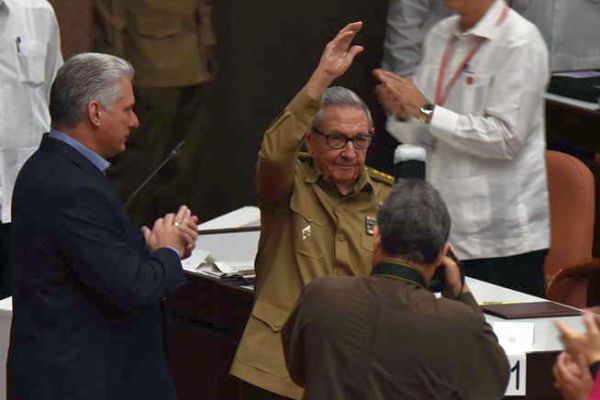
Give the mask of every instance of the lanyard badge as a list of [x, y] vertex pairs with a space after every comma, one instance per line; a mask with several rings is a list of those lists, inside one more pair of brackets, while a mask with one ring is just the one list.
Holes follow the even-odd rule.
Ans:
[[[485, 38], [478, 38], [478, 40], [460, 63], [458, 67], [444, 88], [444, 82], [446, 78], [446, 72], [451, 57], [451, 53], [455, 39], [452, 37], [446, 45], [439, 70], [435, 90], [435, 104], [442, 106], [446, 103], [449, 93], [461, 74], [467, 70], [471, 61], [479, 51], [486, 40]], [[500, 26], [505, 20], [508, 15], [509, 7], [505, 4], [502, 13], [494, 26]], [[474, 78], [470, 76], [470, 80], [467, 78], [466, 84], [473, 84]]]

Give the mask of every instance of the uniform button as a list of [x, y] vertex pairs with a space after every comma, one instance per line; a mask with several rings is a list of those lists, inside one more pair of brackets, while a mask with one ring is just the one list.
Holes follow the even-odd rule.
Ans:
[[346, 238], [345, 237], [343, 234], [338, 234], [337, 237], [338, 240], [341, 241], [345, 241]]

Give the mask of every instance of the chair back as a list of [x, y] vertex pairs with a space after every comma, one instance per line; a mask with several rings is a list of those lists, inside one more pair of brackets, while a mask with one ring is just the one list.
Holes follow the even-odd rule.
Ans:
[[563, 267], [580, 264], [592, 258], [595, 192], [593, 174], [585, 164], [573, 156], [560, 152], [547, 150], [546, 157], [551, 224], [551, 243], [545, 265], [546, 283]]

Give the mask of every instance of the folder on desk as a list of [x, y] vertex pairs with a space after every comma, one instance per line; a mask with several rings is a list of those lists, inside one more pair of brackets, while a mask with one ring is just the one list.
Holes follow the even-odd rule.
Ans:
[[482, 305], [482, 309], [486, 313], [506, 319], [518, 319], [537, 318], [552, 317], [575, 316], [582, 314], [580, 310], [549, 301], [541, 301], [539, 302], [517, 303], [510, 303], [488, 304]]

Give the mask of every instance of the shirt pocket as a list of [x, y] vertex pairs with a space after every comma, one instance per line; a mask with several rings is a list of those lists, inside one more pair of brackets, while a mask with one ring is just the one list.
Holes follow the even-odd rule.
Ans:
[[19, 38], [17, 55], [19, 76], [21, 82], [31, 85], [40, 85], [44, 83], [45, 79], [45, 64], [46, 44], [42, 42], [23, 40]]
[[297, 195], [292, 195], [290, 203], [290, 208], [293, 214], [294, 238], [296, 251], [300, 256], [307, 257], [313, 260], [320, 260], [324, 257], [324, 253], [331, 250], [326, 248], [326, 244], [332, 242], [325, 239], [327, 233], [327, 217], [318, 209], [318, 205], [308, 199], [299, 199]]
[[183, 25], [181, 20], [175, 16], [165, 15], [150, 13], [151, 14], [135, 15], [135, 23], [136, 31], [140, 36], [155, 39], [162, 39], [175, 36], [181, 33], [183, 29]]
[[285, 378], [289, 376], [284, 359], [284, 353], [281, 338], [281, 331], [291, 312], [276, 306], [257, 298], [250, 318], [245, 329], [243, 345], [239, 347], [237, 356], [241, 362], [250, 365], [279, 377]]
[[487, 100], [492, 79], [490, 74], [481, 74], [463, 73], [457, 85], [461, 89], [455, 92], [460, 98], [458, 99], [460, 110], [454, 110], [463, 114], [481, 115], [484, 113]]

